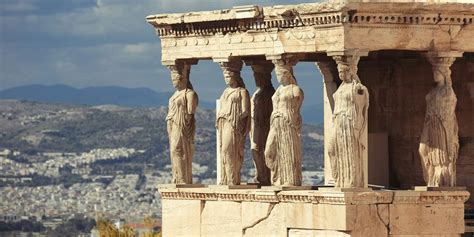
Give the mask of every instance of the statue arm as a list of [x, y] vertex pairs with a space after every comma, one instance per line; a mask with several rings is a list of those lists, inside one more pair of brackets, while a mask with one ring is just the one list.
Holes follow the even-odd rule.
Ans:
[[193, 91], [189, 91], [191, 92], [186, 93], [187, 105], [187, 114], [191, 114], [189, 115], [195, 114], [198, 103], [198, 99], [197, 94]]
[[367, 123], [369, 97], [367, 88], [361, 84], [358, 83], [355, 88], [354, 94], [355, 98], [355, 117], [354, 124], [355, 128], [361, 132], [363, 131]]
[[241, 118], [244, 118], [248, 116], [250, 112], [250, 100], [249, 95], [247, 90], [243, 90], [241, 91], [242, 105], [242, 109]]
[[242, 110], [241, 119], [245, 121], [244, 125], [244, 129], [243, 134], [248, 134], [250, 130], [250, 127], [251, 119], [249, 115], [250, 111], [250, 98], [247, 90], [245, 89], [241, 91], [242, 105]]
[[300, 108], [304, 99], [304, 94], [300, 87], [298, 86], [294, 86], [293, 89], [293, 95], [297, 100], [297, 107]]
[[296, 116], [293, 121], [297, 122], [296, 127], [299, 128], [302, 126], [302, 119], [300, 115], [300, 111], [304, 98], [304, 94], [300, 87], [298, 86], [294, 86], [292, 90], [294, 98], [296, 99], [296, 114], [295, 112], [293, 116]]

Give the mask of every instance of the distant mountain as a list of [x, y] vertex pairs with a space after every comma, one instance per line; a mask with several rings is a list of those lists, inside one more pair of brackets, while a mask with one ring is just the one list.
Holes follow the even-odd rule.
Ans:
[[[0, 91], [0, 99], [9, 99], [33, 101], [51, 103], [58, 103], [78, 105], [101, 105], [108, 104], [135, 108], [154, 107], [167, 106], [169, 97], [172, 95], [172, 92], [157, 92], [148, 88], [127, 88], [115, 86], [91, 87], [80, 89], [65, 85], [54, 85], [50, 86], [42, 85], [26, 85], [12, 88]], [[323, 122], [323, 104], [308, 104], [304, 103], [301, 111], [304, 123], [311, 124], [317, 124]], [[199, 107], [205, 109], [215, 109], [215, 102], [201, 101], [199, 103]]]
[[15, 87], [0, 92], [0, 99], [12, 99], [54, 103], [94, 105], [110, 104], [131, 107], [152, 107], [167, 106], [168, 100], [172, 93], [170, 92], [157, 92], [147, 88], [126, 88], [114, 86], [98, 87], [91, 87], [80, 89], [64, 85], [54, 85], [50, 86], [42, 85], [29, 85], [25, 86]]

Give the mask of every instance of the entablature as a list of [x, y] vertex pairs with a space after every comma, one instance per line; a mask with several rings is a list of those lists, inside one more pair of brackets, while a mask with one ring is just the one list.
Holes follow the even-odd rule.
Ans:
[[474, 52], [474, 42], [470, 39], [474, 38], [474, 4], [462, 3], [395, 3], [328, 2], [324, 3], [312, 3], [266, 7], [254, 6], [243, 6], [230, 9], [176, 14], [161, 14], [148, 16], [147, 21], [155, 27], [157, 35], [161, 38], [163, 62], [189, 58], [202, 59], [218, 57], [260, 56], [290, 53], [321, 53], [349, 49], [365, 49], [370, 51], [383, 50], [409, 50], [420, 51], [441, 50], [446, 51], [453, 50], [465, 52]]

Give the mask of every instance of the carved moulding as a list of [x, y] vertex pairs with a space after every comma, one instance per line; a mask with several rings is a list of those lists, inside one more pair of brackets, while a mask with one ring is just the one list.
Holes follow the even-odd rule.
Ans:
[[293, 203], [297, 202], [319, 204], [345, 204], [349, 205], [368, 204], [447, 204], [451, 203], [455, 204], [467, 202], [470, 193], [466, 191], [430, 191], [426, 192], [412, 191], [393, 191], [387, 190], [381, 191], [359, 192], [332, 192], [312, 190], [298, 191], [262, 191], [264, 190], [242, 191], [209, 192], [209, 190], [201, 191], [190, 189], [160, 189], [160, 193], [163, 199], [174, 200], [199, 200], [214, 201], [218, 200], [223, 201], [272, 202], [270, 203], [286, 202]]

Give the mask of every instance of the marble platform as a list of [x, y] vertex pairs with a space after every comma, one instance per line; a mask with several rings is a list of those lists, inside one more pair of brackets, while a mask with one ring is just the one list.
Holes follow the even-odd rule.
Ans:
[[460, 236], [464, 231], [464, 203], [469, 199], [469, 192], [460, 190], [456, 191], [435, 191], [351, 190], [326, 189], [322, 190], [283, 190], [263, 188], [242, 189], [188, 188], [174, 188], [171, 186], [159, 188], [162, 198], [163, 236], [297, 236], [425, 236]]

